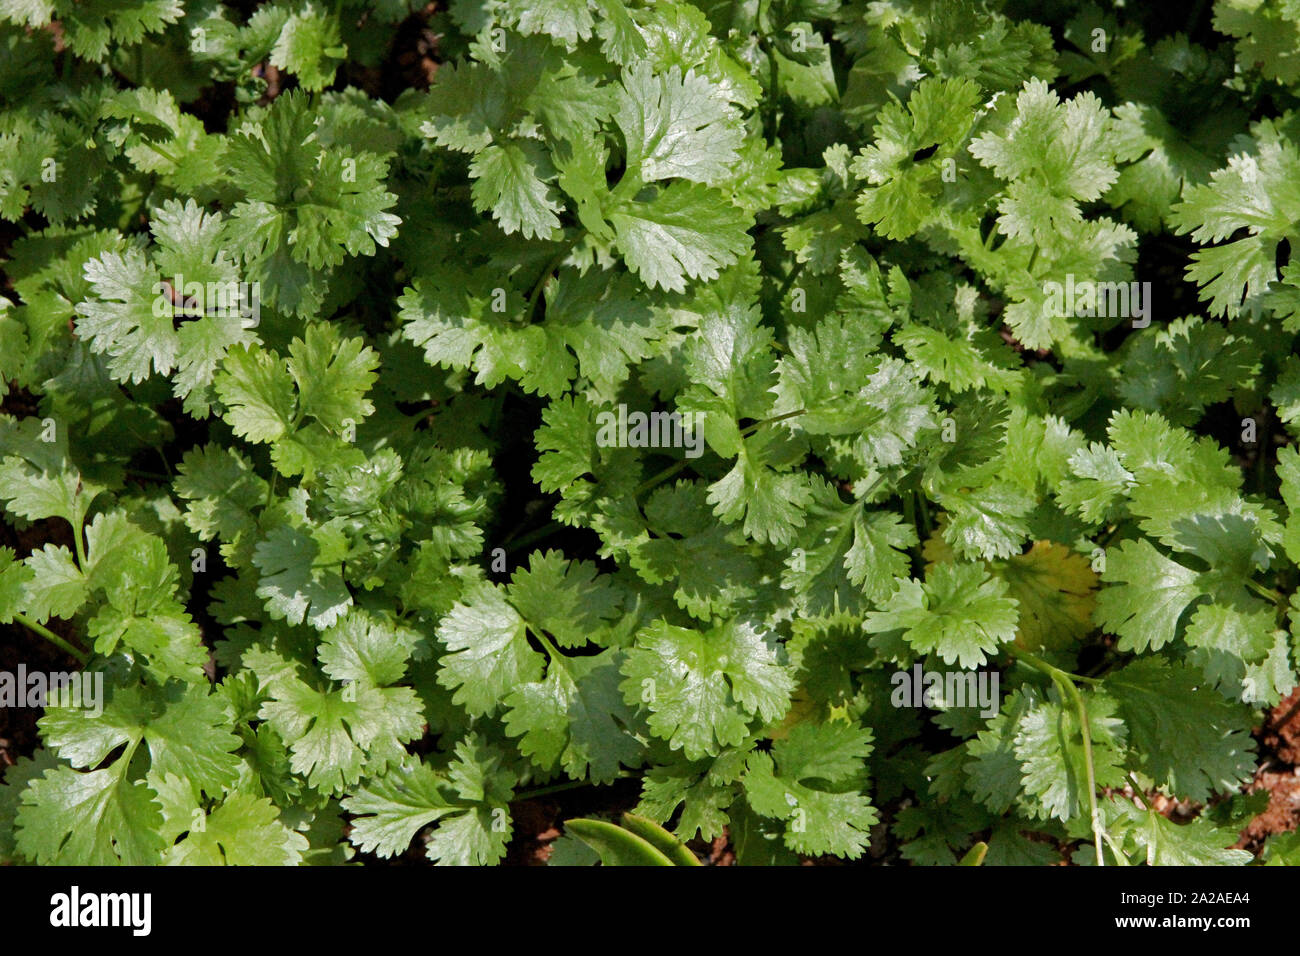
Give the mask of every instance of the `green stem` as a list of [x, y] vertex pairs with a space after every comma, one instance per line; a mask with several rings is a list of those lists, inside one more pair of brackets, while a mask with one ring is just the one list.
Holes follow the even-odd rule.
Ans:
[[807, 409], [800, 409], [795, 411], [789, 412], [753, 423], [741, 431], [741, 437], [747, 437], [763, 426], [773, 424], [806, 414]]
[[[557, 793], [589, 786], [597, 786], [601, 785], [588, 780], [572, 780], [566, 782], [525, 791], [515, 794], [511, 802], [517, 802]], [[622, 771], [616, 774], [616, 779], [622, 779], [639, 776], [639, 774], [626, 771]]]
[[987, 236], [983, 237], [982, 244], [986, 251], [992, 251], [992, 243], [996, 233], [996, 225], [992, 225]]
[[83, 537], [84, 512], [80, 505], [80, 488], [78, 494], [78, 503], [74, 516], [76, 520], [72, 524], [74, 547], [78, 566], [84, 573], [88, 565]]
[[14, 619], [36, 634], [42, 637], [76, 659], [84, 666], [89, 658], [87, 653], [78, 649], [43, 625], [20, 613], [14, 613]]
[[1134, 791], [1135, 797], [1137, 797], [1142, 804], [1143, 809], [1150, 809], [1149, 803], [1144, 791], [1136, 779], [1131, 771], [1127, 773], [1127, 778], [1131, 787]]
[[928, 538], [932, 532], [933, 528], [930, 515], [926, 496], [923, 491], [918, 490], [916, 494], [921, 520], [923, 526], [924, 532], [923, 538]]
[[683, 459], [676, 462], [647, 479], [635, 488], [633, 492], [633, 497], [638, 498], [643, 494], [657, 486], [667, 479], [684, 470], [690, 463], [691, 459]]
[[1268, 474], [1267, 463], [1267, 453], [1271, 438], [1270, 429], [1270, 419], [1268, 415], [1256, 413], [1258, 418], [1262, 419], [1259, 432], [1257, 436], [1256, 455], [1254, 474], [1255, 490], [1261, 494]]
[[1287, 603], [1286, 597], [1277, 591], [1266, 586], [1252, 579], [1246, 579], [1246, 585], [1258, 595], [1281, 607], [1285, 607]]
[[168, 151], [151, 142], [145, 141], [143, 144], [162, 157], [176, 166], [180, 166], [180, 159]]
[[793, 266], [778, 292], [777, 301], [783, 301], [786, 295], [805, 267], [806, 262], [801, 261], [797, 261]]
[[1101, 683], [1100, 679], [1063, 670], [1054, 666], [1029, 652], [1016, 647], [1008, 650], [1016, 658], [1049, 676], [1060, 675], [1071, 681], [1080, 681], [1092, 685], [1097, 685]]
[[1101, 831], [1107, 845], [1111, 848], [1112, 852], [1120, 866], [1130, 866], [1131, 864], [1127, 857], [1108, 832], [1104, 830]]
[[536, 798], [552, 794], [594, 785], [591, 781], [581, 780], [583, 781], [572, 781], [521, 792], [515, 795], [511, 802], [517, 802]]
[[518, 550], [546, 537], [555, 532], [565, 527], [561, 522], [554, 520], [524, 535], [507, 541], [501, 547], [508, 553]]
[[545, 634], [538, 630], [530, 628], [538, 641], [542, 645], [548, 656], [549, 662], [549, 666], [559, 666], [567, 675], [568, 671], [568, 659], [559, 651]]
[[769, 86], [765, 112], [767, 115], [765, 119], [765, 130], [769, 137], [769, 142], [773, 143], [777, 142], [777, 129], [780, 104], [778, 95], [779, 81], [779, 64], [776, 58], [774, 46], [770, 43], [766, 37], [762, 37], [760, 44], [767, 54], [769, 61]]
[[1087, 778], [1090, 820], [1094, 838], [1097, 866], [1104, 866], [1103, 845], [1103, 834], [1096, 797], [1096, 780], [1093, 757], [1091, 734], [1086, 704], [1074, 683], [1073, 676], [1028, 652], [1016, 651], [1017, 656], [1049, 676], [1054, 682], [1063, 695], [1071, 699], [1079, 719], [1084, 749], [1085, 770]]
[[126, 469], [126, 474], [146, 480], [167, 482], [171, 481], [171, 476], [155, 472], [144, 471], [135, 469]]
[[1089, 720], [1085, 701], [1073, 682], [1063, 676], [1059, 683], [1073, 698], [1079, 716], [1084, 747], [1085, 768], [1087, 775], [1090, 821], [1093, 832], [1098, 866], [1104, 866], [1102, 840], [1104, 831], [1101, 825], [1096, 795], [1096, 782]]
[[[669, 478], [682, 471], [690, 465], [692, 460], [684, 458], [669, 466], [637, 486], [633, 493], [633, 497], [639, 497], [645, 492], [650, 490]], [[777, 423], [806, 413], [806, 408], [759, 421], [748, 426], [739, 433], [742, 438], [750, 436], [760, 428], [766, 425]]]
[[531, 323], [535, 307], [548, 280], [586, 234], [584, 230], [565, 244], [543, 269], [541, 273], [529, 295], [524, 312], [526, 322]]

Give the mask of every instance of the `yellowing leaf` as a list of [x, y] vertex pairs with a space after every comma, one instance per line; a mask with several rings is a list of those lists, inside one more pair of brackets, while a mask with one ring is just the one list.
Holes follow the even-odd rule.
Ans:
[[1019, 602], [1020, 614], [1015, 644], [1031, 652], [1042, 647], [1060, 648], [1068, 645], [1090, 632], [1097, 579], [1087, 559], [1057, 542], [1035, 541], [1030, 551], [995, 564], [993, 570], [1007, 582], [1011, 596]]
[[922, 545], [922, 556], [925, 562], [925, 569], [927, 573], [937, 564], [953, 561], [955, 557], [952, 547], [944, 540], [943, 533], [947, 523], [947, 516], [945, 512], [938, 516], [934, 530], [925, 540]]

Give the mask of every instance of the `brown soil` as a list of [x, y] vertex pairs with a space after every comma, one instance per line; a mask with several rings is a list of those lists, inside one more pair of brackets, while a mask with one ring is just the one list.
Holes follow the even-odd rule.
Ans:
[[1255, 735], [1260, 745], [1260, 763], [1253, 782], [1245, 788], [1247, 792], [1268, 791], [1270, 799], [1267, 809], [1252, 821], [1242, 833], [1237, 846], [1255, 852], [1259, 851], [1269, 836], [1295, 830], [1300, 822], [1300, 687], [1273, 709]]

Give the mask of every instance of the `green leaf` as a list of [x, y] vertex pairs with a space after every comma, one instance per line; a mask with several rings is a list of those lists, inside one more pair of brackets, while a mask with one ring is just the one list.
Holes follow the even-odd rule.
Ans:
[[229, 351], [213, 382], [216, 394], [226, 409], [224, 417], [237, 435], [254, 442], [272, 442], [286, 435], [295, 414], [295, 398], [292, 378], [282, 359], [256, 346], [246, 346]]
[[503, 589], [486, 582], [472, 584], [438, 626], [438, 638], [447, 648], [438, 673], [438, 683], [454, 692], [452, 700], [473, 714], [486, 715], [495, 711], [511, 691], [523, 684], [533, 683], [541, 678], [544, 658], [528, 645], [525, 620], [507, 600]]
[[24, 792], [17, 818], [17, 843], [20, 853], [41, 865], [140, 866], [159, 863], [164, 843], [158, 832], [163, 820], [153, 793], [143, 781], [129, 782], [116, 767], [82, 773], [60, 766], [32, 782]]
[[408, 687], [385, 689], [351, 685], [341, 691], [318, 691], [294, 676], [272, 681], [269, 700], [261, 706], [257, 716], [269, 722], [292, 752], [290, 765], [294, 773], [302, 774], [310, 785], [327, 793], [345, 791], [359, 782], [370, 758], [381, 757], [381, 767], [389, 754], [401, 751], [399, 746], [419, 737], [425, 721], [414, 691]]
[[105, 489], [102, 484], [85, 479], [69, 456], [67, 426], [52, 419], [40, 420], [33, 417], [20, 420], [0, 418], [0, 498], [9, 512], [30, 521], [51, 517], [62, 517], [77, 530], [94, 499]]
[[627, 173], [642, 183], [677, 178], [712, 186], [732, 175], [745, 130], [734, 107], [728, 102], [725, 91], [706, 77], [674, 67], [666, 74], [655, 76], [648, 62], [638, 63], [625, 72], [614, 118], [625, 140]]
[[332, 83], [338, 63], [345, 58], [348, 49], [342, 44], [338, 20], [318, 9], [310, 1], [287, 19], [271, 52], [270, 64], [296, 74], [303, 89], [311, 91], [322, 90]]
[[866, 147], [854, 161], [851, 171], [868, 184], [859, 197], [858, 213], [863, 222], [875, 225], [882, 236], [900, 240], [915, 233], [932, 215], [935, 197], [942, 187], [944, 163], [954, 161], [975, 116], [980, 97], [979, 85], [968, 79], [925, 78], [914, 87], [905, 107], [893, 102], [882, 108], [873, 131], [873, 145]]
[[420, 829], [456, 810], [456, 805], [449, 799], [447, 781], [426, 764], [418, 761], [403, 765], [344, 799], [341, 803], [347, 811], [356, 815], [350, 840], [365, 852], [372, 852], [383, 858], [395, 856], [405, 851]]
[[629, 267], [648, 287], [680, 292], [686, 290], [686, 279], [708, 281], [717, 278], [722, 269], [738, 261], [748, 249], [747, 223], [743, 213], [728, 203], [723, 193], [697, 183], [677, 181], [660, 190], [654, 200], [625, 200], [607, 214], [615, 232], [615, 244]]
[[337, 529], [328, 527], [309, 529], [282, 525], [271, 530], [255, 547], [252, 560], [260, 573], [257, 595], [264, 600], [272, 618], [287, 620], [291, 624], [307, 623], [319, 630], [334, 624], [353, 602], [339, 569], [346, 545]]
[[1108, 676], [1103, 685], [1119, 705], [1119, 714], [1127, 728], [1130, 746], [1136, 748], [1142, 772], [1179, 798], [1202, 802], [1215, 793], [1236, 788], [1251, 777], [1255, 763], [1253, 742], [1250, 736], [1252, 720], [1249, 710], [1224, 699], [1215, 691], [1200, 684], [1197, 674], [1186, 666], [1171, 666], [1158, 658], [1139, 659]]
[[1017, 601], [1009, 596], [1005, 582], [989, 575], [982, 565], [974, 564], [940, 563], [933, 567], [924, 581], [904, 580], [879, 611], [870, 612], [864, 619], [863, 628], [874, 635], [901, 631], [903, 639], [918, 654], [936, 653], [948, 664], [957, 663], [964, 668], [978, 667], [1002, 644], [1014, 638], [1017, 620]]
[[[335, 325], [309, 325], [302, 339], [294, 339], [289, 346], [288, 370], [299, 390], [298, 415], [310, 415], [331, 432], [338, 433], [358, 424], [374, 412], [374, 405], [364, 397], [377, 379], [378, 355], [358, 338], [342, 338]], [[284, 394], [277, 388], [277, 395]]]
[[554, 191], [542, 178], [553, 174], [541, 146], [528, 142], [493, 144], [476, 154], [470, 168], [470, 174], [475, 180], [472, 190], [475, 208], [482, 212], [490, 211], [507, 234], [520, 233], [526, 238], [552, 239], [557, 236], [561, 225], [557, 214], [563, 209]]
[[1117, 548], [1108, 550], [1102, 580], [1111, 585], [1098, 592], [1096, 619], [1099, 625], [1118, 635], [1120, 650], [1157, 651], [1175, 638], [1180, 618], [1188, 607], [1202, 595], [1199, 574], [1165, 557], [1146, 539], [1124, 542]]
[[872, 732], [845, 724], [799, 725], [785, 739], [774, 741], [771, 753], [756, 752], [750, 756], [743, 782], [749, 804], [759, 815], [785, 821], [785, 844], [796, 852], [812, 855], [828, 854], [857, 859], [869, 843], [869, 829], [878, 822], [877, 814], [861, 787], [865, 781], [864, 761], [871, 751]]
[[1203, 817], [1184, 824], [1177, 823], [1152, 810], [1139, 808], [1130, 803], [1117, 801], [1116, 805], [1130, 827], [1126, 833], [1150, 866], [1222, 866], [1243, 865], [1250, 861], [1251, 856], [1247, 851], [1230, 848], [1237, 840], [1237, 832], [1217, 828]]
[[192, 826], [184, 839], [168, 849], [164, 855], [164, 862], [171, 865], [236, 866], [299, 866], [309, 845], [306, 837], [289, 829], [279, 819], [279, 812], [270, 800], [235, 792], [204, 819], [202, 830]]
[[[1074, 707], [1049, 700], [1036, 703], [1020, 719], [1014, 743], [1015, 754], [1022, 764], [1024, 790], [1037, 800], [1039, 816], [1068, 820], [1088, 812], [1088, 778], [1081, 720]], [[1124, 785], [1123, 752], [1125, 729], [1123, 722], [1115, 716], [1117, 702], [1101, 693], [1086, 693], [1085, 699], [1091, 742], [1090, 752], [1096, 787], [1120, 787]]]
[[1032, 239], [1050, 247], [1053, 238], [1051, 232], [1060, 225], [1081, 220], [1079, 201], [1094, 201], [1116, 180], [1116, 169], [1108, 135], [1109, 113], [1095, 95], [1085, 92], [1063, 103], [1044, 80], [1030, 79], [1016, 97], [1014, 115], [1001, 130], [984, 132], [970, 144], [970, 152], [1001, 179], [1013, 182], [998, 206], [1000, 229], [1010, 237]]
[[749, 624], [733, 620], [703, 633], [659, 621], [639, 632], [622, 668], [625, 679], [621, 687], [629, 704], [643, 703], [649, 708], [649, 729], [693, 761], [744, 740], [755, 715], [768, 723], [781, 717], [789, 704], [794, 682], [760, 632]]
[[1170, 219], [1177, 233], [1189, 233], [1197, 242], [1222, 241], [1245, 229], [1246, 235], [1226, 244], [1207, 248], [1193, 254], [1186, 275], [1201, 286], [1201, 299], [1209, 301], [1212, 314], [1233, 316], [1256, 301], [1277, 277], [1276, 252], [1278, 244], [1289, 235], [1294, 236], [1294, 224], [1300, 217], [1300, 186], [1296, 186], [1300, 168], [1300, 151], [1288, 140], [1282, 137], [1272, 123], [1266, 120], [1256, 125], [1250, 151], [1230, 156], [1226, 167], [1211, 173], [1210, 182], [1187, 189], [1182, 202], [1173, 208]]
[[560, 765], [574, 779], [588, 778], [597, 783], [614, 781], [623, 765], [635, 766], [642, 749], [634, 735], [634, 715], [619, 693], [619, 659], [612, 651], [594, 657], [559, 659], [553, 658], [545, 680], [521, 685], [504, 699], [506, 733], [519, 739], [520, 752], [548, 771]]
[[[132, 748], [143, 740], [151, 757], [151, 770], [162, 776], [171, 773], [183, 776], [209, 795], [217, 796], [236, 781], [238, 762], [235, 753], [241, 742], [227, 727], [227, 716], [221, 699], [203, 687], [171, 684], [164, 690], [128, 688], [115, 691], [98, 716], [78, 708], [48, 707], [40, 725], [45, 741], [56, 753], [76, 767], [90, 769], [99, 766], [114, 749], [124, 744]], [[125, 774], [120, 760], [113, 768]]]

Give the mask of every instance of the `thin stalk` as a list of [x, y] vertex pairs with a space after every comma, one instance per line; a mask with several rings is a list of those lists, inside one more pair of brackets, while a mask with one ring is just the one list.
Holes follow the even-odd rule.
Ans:
[[84, 514], [79, 506], [75, 515], [76, 520], [72, 524], [74, 546], [78, 567], [84, 572], [88, 565], [83, 535]]
[[925, 538], [929, 537], [933, 530], [933, 526], [931, 520], [926, 496], [923, 491], [917, 490], [916, 495], [917, 501]]
[[782, 301], [807, 264], [803, 261], [797, 261], [791, 269], [778, 291], [777, 300]]
[[1252, 579], [1246, 579], [1246, 585], [1258, 595], [1271, 602], [1280, 606], [1285, 606], [1287, 603], [1287, 598], [1277, 591], [1266, 586]]
[[[515, 802], [532, 799], [539, 797], [589, 786], [597, 786], [601, 785], [588, 780], [573, 780], [565, 782], [525, 791], [515, 794], [511, 802]], [[616, 779], [624, 779], [639, 775], [635, 773], [622, 771], [616, 774]]]
[[776, 58], [774, 46], [763, 36], [761, 45], [766, 50], [769, 61], [769, 83], [765, 129], [769, 136], [769, 142], [777, 142], [779, 112], [780, 106], [778, 94], [779, 84], [779, 64]]
[[51, 631], [46, 627], [21, 613], [14, 613], [14, 619], [35, 633], [76, 659], [84, 666], [89, 658], [87, 653], [76, 648], [61, 637]]
[[1104, 831], [1100, 823], [1099, 811], [1096, 796], [1096, 782], [1089, 720], [1085, 701], [1072, 681], [1062, 672], [1057, 684], [1073, 698], [1080, 721], [1084, 748], [1085, 767], [1087, 776], [1090, 818], [1099, 866], [1105, 866], [1102, 852], [1102, 836]]
[[154, 143], [146, 141], [143, 144], [162, 157], [170, 162], [174, 165], [179, 166], [180, 160], [178, 157]]
[[548, 280], [559, 267], [563, 261], [572, 251], [585, 235], [584, 230], [563, 246], [544, 268], [531, 291], [525, 307], [524, 314], [526, 321], [531, 323], [535, 307]]
[[565, 527], [561, 522], [554, 520], [526, 534], [509, 540], [501, 546], [508, 554], [544, 538]]
[[1086, 703], [1075, 685], [1071, 675], [1028, 652], [1016, 651], [1017, 656], [1049, 676], [1054, 682], [1063, 695], [1071, 699], [1079, 719], [1084, 748], [1085, 769], [1087, 778], [1090, 818], [1098, 866], [1104, 866], [1103, 845], [1103, 833], [1096, 796], [1096, 782], [1090, 726]]
[[1268, 474], [1267, 464], [1268, 460], [1267, 454], [1271, 440], [1270, 417], [1266, 415], [1257, 416], [1262, 419], [1260, 433], [1257, 437], [1256, 454], [1254, 473], [1255, 490], [1261, 493]]
[[586, 786], [594, 785], [591, 781], [572, 781], [522, 792], [515, 795], [512, 802], [523, 801], [560, 792], [571, 790]]
[[173, 476], [174, 478], [173, 470], [165, 455], [163, 449], [159, 446], [153, 446], [167, 474], [169, 482]]
[[1145, 793], [1131, 771], [1127, 775], [1128, 781], [1136, 797], [1142, 805], [1142, 809], [1150, 809]]
[[1015, 647], [1009, 649], [1011, 654], [1016, 658], [1049, 676], [1054, 672], [1062, 675], [1071, 681], [1078, 681], [1093, 685], [1099, 685], [1102, 681], [1097, 678], [1071, 672], [1067, 672], [1050, 664], [1027, 651]]
[[741, 437], [747, 437], [755, 432], [759, 428], [765, 425], [774, 424], [805, 414], [807, 409], [799, 409], [753, 423], [741, 431]]
[[904, 510], [904, 520], [906, 524], [916, 529], [918, 534], [924, 539], [925, 535], [921, 535], [916, 514], [916, 495], [912, 493], [904, 493], [902, 496], [902, 502]]
[[[650, 490], [689, 466], [692, 460], [684, 458], [669, 466], [637, 486], [633, 493], [633, 497], [639, 497], [645, 492]], [[806, 413], [806, 409], [800, 409], [795, 411], [786, 413], [756, 422], [747, 427], [739, 432], [742, 438], [750, 436], [763, 426], [777, 423]]]
[[647, 479], [635, 488], [633, 492], [633, 497], [638, 498], [644, 493], [652, 489], [683, 470], [689, 466], [691, 460], [685, 458], [676, 462]]
[[539, 643], [541, 643], [548, 656], [550, 666], [557, 666], [567, 673], [568, 671], [568, 660], [541, 631], [530, 628]]
[[1102, 829], [1102, 833], [1107, 845], [1111, 847], [1112, 852], [1120, 866], [1130, 866], [1131, 864], [1127, 857], [1108, 832]]
[[146, 471], [134, 469], [126, 469], [126, 473], [131, 476], [147, 480], [167, 482], [171, 480], [171, 476], [162, 473]]

